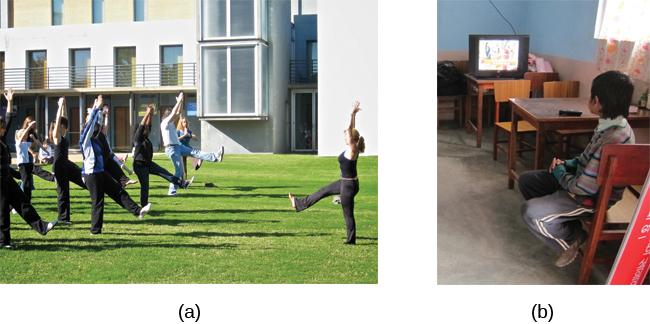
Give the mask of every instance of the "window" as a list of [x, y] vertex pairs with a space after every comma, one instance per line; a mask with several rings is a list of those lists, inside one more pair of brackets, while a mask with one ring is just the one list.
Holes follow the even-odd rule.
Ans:
[[171, 46], [161, 46], [160, 86], [171, 86], [182, 85], [183, 77], [182, 62], [183, 50], [182, 45], [175, 45]]
[[29, 89], [41, 89], [45, 88], [46, 73], [47, 61], [47, 52], [44, 50], [39, 50], [35, 51], [28, 51], [27, 54], [28, 72], [27, 76]]
[[62, 0], [52, 0], [52, 25], [62, 25], [63, 19], [63, 9], [64, 1]]
[[5, 54], [4, 52], [0, 52], [0, 88], [4, 89], [5, 87], [4, 79], [5, 69]]
[[202, 30], [204, 38], [242, 37], [256, 35], [256, 25], [255, 21], [256, 15], [255, 11], [261, 0], [201, 0], [202, 20]]
[[144, 21], [145, 19], [145, 0], [134, 0], [134, 21]]
[[92, 3], [92, 23], [103, 23], [104, 11], [104, 1], [102, 0], [93, 0]]
[[115, 87], [129, 87], [135, 85], [135, 80], [136, 76], [135, 72], [136, 64], [136, 47], [115, 47], [115, 64], [114, 68], [115, 82]]
[[259, 45], [202, 47], [202, 80], [201, 87], [203, 99], [202, 105], [203, 109], [202, 115], [262, 115], [266, 113], [266, 101], [264, 97], [267, 91], [265, 79], [261, 72], [266, 71], [266, 63], [262, 57], [266, 55], [265, 45]]
[[318, 60], [317, 41], [307, 41], [307, 73], [308, 73], [307, 77], [309, 82], [316, 82], [318, 73], [318, 66], [317, 64]]
[[71, 65], [70, 74], [70, 88], [85, 88], [90, 87], [90, 53], [91, 55], [90, 49], [72, 49], [70, 52], [70, 67]]

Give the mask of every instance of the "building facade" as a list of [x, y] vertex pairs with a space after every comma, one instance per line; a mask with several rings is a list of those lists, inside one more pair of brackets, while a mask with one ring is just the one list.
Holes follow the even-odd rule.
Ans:
[[[133, 131], [140, 120], [146, 105], [152, 103], [158, 108], [151, 137], [154, 147], [160, 148], [159, 111], [174, 105], [177, 92], [185, 91], [187, 99], [184, 104], [192, 126], [198, 135], [197, 102], [196, 95], [198, 82], [195, 7], [194, 1], [152, 0], [0, 0], [0, 39], [0, 61], [3, 71], [0, 81], [2, 87], [16, 90], [19, 121], [29, 114], [36, 118], [39, 133], [45, 134], [48, 123], [54, 119], [57, 110], [56, 103], [60, 96], [66, 96], [70, 126], [70, 142], [76, 147], [86, 107], [90, 107], [95, 96], [102, 93], [111, 109], [109, 137], [114, 147], [119, 150], [130, 151]], [[193, 144], [200, 147], [200, 141]]]

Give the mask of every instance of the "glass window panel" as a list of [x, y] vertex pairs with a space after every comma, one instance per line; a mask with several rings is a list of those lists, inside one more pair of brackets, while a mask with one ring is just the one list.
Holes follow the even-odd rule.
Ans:
[[254, 35], [254, 0], [232, 0], [230, 6], [231, 20], [231, 36], [250, 36]]
[[226, 0], [202, 0], [203, 19], [202, 20], [204, 37], [226, 37]]
[[294, 132], [295, 150], [312, 150], [314, 145], [313, 132], [313, 116], [312, 97], [312, 93], [296, 93], [295, 96], [294, 126], [295, 134]]
[[124, 87], [133, 86], [135, 83], [135, 69], [136, 51], [135, 47], [125, 47], [121, 48], [115, 48], [115, 87]]
[[63, 5], [63, 0], [52, 0], [52, 25], [62, 25]]
[[47, 55], [46, 51], [28, 51], [28, 66], [29, 70], [28, 77], [29, 89], [43, 89], [45, 86], [46, 71], [47, 61]]
[[92, 22], [95, 23], [102, 23], [103, 21], [104, 1], [102, 0], [93, 0], [92, 5]]
[[202, 58], [203, 62], [202, 67], [202, 94], [204, 102], [202, 103], [204, 115], [217, 114], [223, 114], [227, 113], [227, 52], [226, 48], [203, 48]]
[[261, 74], [262, 90], [262, 96], [261, 100], [262, 104], [262, 115], [268, 115], [269, 90], [268, 61], [268, 47], [263, 45], [262, 44], [261, 50], [262, 54], [261, 59], [262, 76]]
[[233, 47], [231, 50], [231, 111], [233, 113], [255, 113], [255, 60], [254, 47]]
[[90, 49], [77, 49], [72, 50], [71, 75], [71, 88], [84, 88], [90, 86], [89, 70], [90, 62]]
[[179, 83], [182, 83], [182, 60], [183, 50], [182, 45], [176, 45], [172, 46], [161, 46], [161, 77], [161, 86], [170, 86], [179, 85]]
[[144, 21], [145, 19], [145, 0], [134, 0], [134, 21]]

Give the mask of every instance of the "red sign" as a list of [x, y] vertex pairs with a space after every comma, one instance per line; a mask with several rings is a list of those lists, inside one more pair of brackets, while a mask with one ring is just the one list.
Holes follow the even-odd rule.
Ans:
[[634, 216], [631, 222], [609, 276], [607, 283], [615, 285], [631, 285], [642, 284], [647, 274], [650, 267], [650, 195], [648, 194], [650, 183], [650, 173], [639, 198], [639, 204], [636, 209]]

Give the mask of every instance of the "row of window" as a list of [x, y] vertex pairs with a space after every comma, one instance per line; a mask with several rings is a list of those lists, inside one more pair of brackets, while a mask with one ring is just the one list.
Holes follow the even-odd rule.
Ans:
[[[51, 15], [52, 19], [52, 25], [54, 26], [63, 24], [64, 0], [52, 0], [52, 6], [51, 4], [52, 11]], [[102, 23], [104, 20], [104, 0], [92, 0], [92, 23]], [[145, 0], [133, 0], [134, 21], [145, 21]]]
[[[71, 88], [95, 87], [100, 86], [129, 87], [135, 85], [137, 77], [136, 64], [136, 47], [114, 47], [114, 66], [91, 67], [91, 49], [86, 48], [80, 49], [70, 49], [69, 56], [69, 82]], [[183, 81], [183, 45], [166, 45], [160, 47], [160, 66], [155, 66], [156, 81], [162, 86], [180, 85]], [[27, 61], [26, 86], [31, 89], [50, 88], [51, 82], [57, 82], [55, 72], [50, 72], [48, 77], [47, 62], [47, 50], [27, 51]], [[4, 69], [4, 53], [0, 53], [0, 64]], [[110, 81], [110, 85], [104, 84]], [[67, 82], [65, 76], [63, 81]]]

